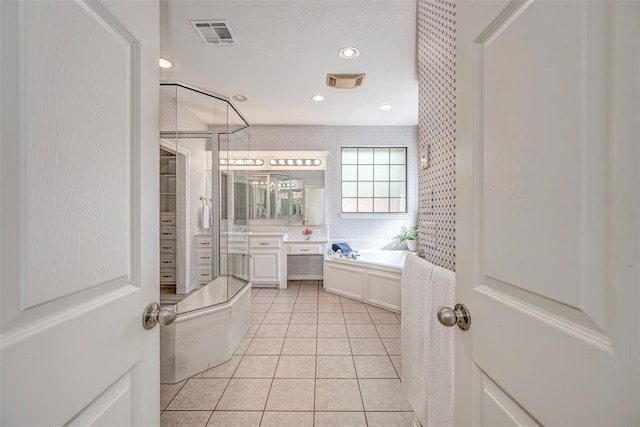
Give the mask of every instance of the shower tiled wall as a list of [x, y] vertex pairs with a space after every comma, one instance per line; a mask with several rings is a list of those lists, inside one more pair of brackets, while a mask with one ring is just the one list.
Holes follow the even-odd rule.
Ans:
[[455, 75], [455, 47], [456, 43], [455, 26], [455, 2], [442, 0], [418, 0], [418, 47], [419, 93], [418, 147], [420, 152], [429, 151], [429, 167], [418, 172], [419, 186], [419, 249], [430, 262], [455, 271]]
[[[327, 221], [331, 240], [348, 240], [359, 239], [364, 240], [391, 239], [399, 233], [401, 227], [415, 224], [417, 220], [418, 202], [415, 196], [417, 192], [417, 152], [416, 147], [417, 131], [415, 126], [265, 126], [253, 125], [249, 128], [251, 151], [329, 151], [325, 181], [327, 210]], [[397, 146], [407, 147], [408, 163], [408, 215], [400, 216], [396, 219], [371, 219], [367, 218], [349, 219], [341, 218], [341, 147], [358, 147]]]

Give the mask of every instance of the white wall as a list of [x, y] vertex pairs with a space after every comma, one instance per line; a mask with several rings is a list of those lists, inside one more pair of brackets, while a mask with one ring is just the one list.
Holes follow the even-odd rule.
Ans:
[[[418, 205], [417, 172], [417, 128], [413, 126], [266, 126], [254, 125], [249, 128], [250, 136], [250, 150], [258, 151], [329, 151], [325, 181], [327, 210], [327, 222], [331, 240], [365, 239], [391, 239], [399, 233], [401, 226], [416, 224]], [[407, 147], [408, 163], [407, 177], [408, 197], [408, 215], [402, 215], [395, 219], [344, 219], [340, 217], [341, 203], [341, 147], [359, 147], [399, 146]]]

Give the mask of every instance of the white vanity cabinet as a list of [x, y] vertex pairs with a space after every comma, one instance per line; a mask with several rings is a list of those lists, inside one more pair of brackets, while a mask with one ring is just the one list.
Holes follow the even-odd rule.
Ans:
[[249, 240], [250, 268], [250, 280], [253, 285], [260, 286], [276, 285], [281, 289], [286, 289], [287, 282], [286, 273], [286, 261], [283, 246], [283, 235], [271, 236], [251, 236]]

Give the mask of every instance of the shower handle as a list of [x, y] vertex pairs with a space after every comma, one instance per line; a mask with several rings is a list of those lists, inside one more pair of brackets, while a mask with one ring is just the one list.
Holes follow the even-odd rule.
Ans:
[[162, 326], [167, 326], [173, 323], [177, 316], [177, 314], [173, 306], [161, 306], [157, 303], [151, 303], [146, 308], [143, 314], [142, 322], [145, 329], [152, 329], [158, 323]]

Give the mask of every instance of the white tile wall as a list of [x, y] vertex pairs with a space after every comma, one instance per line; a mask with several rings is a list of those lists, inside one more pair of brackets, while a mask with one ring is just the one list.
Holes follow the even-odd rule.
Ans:
[[[252, 125], [249, 129], [251, 150], [260, 151], [329, 151], [325, 181], [327, 208], [327, 221], [330, 239], [335, 240], [364, 239], [391, 239], [399, 233], [401, 226], [408, 226], [416, 223], [418, 207], [417, 168], [417, 130], [414, 126], [267, 126]], [[340, 159], [341, 147], [359, 147], [396, 146], [408, 147], [408, 215], [401, 216], [397, 219], [344, 219], [340, 217], [341, 201], [341, 174]]]

